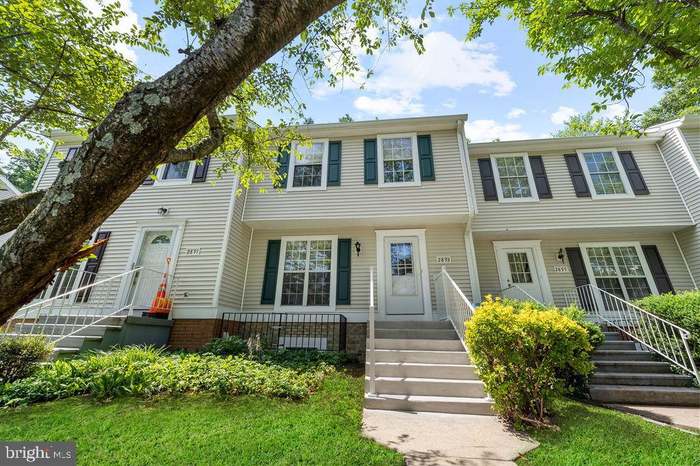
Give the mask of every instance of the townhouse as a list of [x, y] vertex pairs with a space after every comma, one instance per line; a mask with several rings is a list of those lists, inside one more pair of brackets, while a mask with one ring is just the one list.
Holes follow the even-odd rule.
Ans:
[[[445, 318], [444, 297], [435, 280], [444, 269], [467, 299], [476, 304], [487, 294], [529, 298], [559, 305], [568, 304], [573, 289], [588, 283], [629, 301], [648, 294], [696, 288], [700, 273], [700, 235], [695, 224], [700, 215], [700, 123], [695, 116], [653, 128], [641, 137], [590, 137], [480, 143], [467, 143], [467, 115], [445, 116], [308, 125], [299, 128], [311, 143], [279, 156], [280, 170], [287, 175], [281, 187], [264, 183], [236, 196], [237, 180], [232, 174], [214, 175], [221, 162], [215, 159], [160, 167], [96, 232], [95, 239], [109, 239], [96, 258], [75, 268], [73, 278], [89, 272], [99, 278], [115, 276], [137, 267], [155, 271], [134, 290], [134, 282], [122, 284], [113, 299], [132, 302], [134, 311], [147, 309], [168, 263], [173, 296], [171, 346], [195, 349], [222, 332], [221, 317], [233, 313], [308, 314], [308, 325], [321, 326], [311, 315], [343, 315], [348, 351], [363, 352], [370, 304], [370, 283], [374, 283], [378, 321], [436, 321]], [[80, 141], [69, 134], [55, 134], [57, 143], [35, 187], [48, 187]], [[74, 278], [57, 289], [62, 292], [81, 282]], [[326, 347], [322, 337], [310, 338], [311, 346]]]

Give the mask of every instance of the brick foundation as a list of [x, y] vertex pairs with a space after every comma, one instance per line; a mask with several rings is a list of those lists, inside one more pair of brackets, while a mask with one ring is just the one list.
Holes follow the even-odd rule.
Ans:
[[197, 350], [214, 338], [219, 336], [220, 319], [173, 319], [173, 325], [168, 343], [170, 347], [176, 349]]
[[367, 323], [347, 323], [347, 352], [353, 354], [357, 354], [361, 360], [364, 360], [366, 347], [367, 329]]

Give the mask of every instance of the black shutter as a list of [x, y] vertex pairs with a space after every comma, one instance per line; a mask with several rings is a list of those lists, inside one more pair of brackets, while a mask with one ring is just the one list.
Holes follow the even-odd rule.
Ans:
[[574, 188], [577, 197], [591, 197], [591, 195], [579, 158], [577, 154], [565, 154], [564, 156], [567, 166]]
[[155, 178], [157, 174], [157, 170], [159, 170], [157, 168], [153, 170], [153, 171], [142, 183], [142, 185], [153, 185], [155, 181]]
[[65, 158], [66, 161], [69, 161], [73, 159], [79, 148], [80, 147], [70, 147], [67, 152], [67, 154]]
[[480, 172], [484, 197], [486, 201], [498, 200], [498, 196], [497, 192], [495, 179], [490, 158], [484, 158], [482, 159], [478, 159], [478, 163]]
[[531, 168], [539, 199], [552, 199], [552, 194], [545, 169], [542, 156], [529, 156], [529, 161]]
[[[581, 286], [588, 285], [590, 282], [588, 277], [580, 248], [574, 247], [570, 248], [566, 248], [566, 252], [574, 283], [577, 288]], [[582, 308], [589, 312], [594, 312], [594, 307], [593, 298], [591, 293], [587, 292], [583, 289], [577, 290], [579, 302]]]
[[351, 304], [351, 239], [338, 239], [337, 281], [336, 294], [336, 304], [341, 305], [347, 305]]
[[631, 151], [620, 151], [618, 153], [633, 191], [635, 195], [648, 195], [649, 191], [644, 179], [633, 155]]
[[281, 240], [268, 240], [267, 252], [264, 271], [264, 275], [261, 300], [261, 304], [274, 304], [275, 298], [279, 259], [281, 244]]
[[328, 167], [327, 178], [327, 186], [340, 186], [341, 166], [341, 141], [331, 141], [329, 144]]
[[660, 255], [657, 246], [653, 245], [643, 245], [642, 248], [644, 254], [648, 265], [655, 282], [659, 294], [668, 293], [674, 293], [674, 289]]
[[364, 142], [364, 184], [378, 184], [377, 167], [377, 143], [376, 139], [366, 139]]
[[206, 181], [209, 166], [210, 162], [210, 156], [206, 156], [200, 163], [195, 162], [195, 169], [194, 174], [192, 179], [192, 183], [200, 183]]
[[[94, 283], [107, 245], [106, 241], [92, 252], [96, 256], [87, 260], [83, 272], [80, 282], [79, 287], [83, 287]], [[91, 291], [91, 287], [78, 293], [75, 299], [75, 301], [80, 303], [88, 301]], [[108, 231], [99, 231], [96, 235], [95, 242], [102, 240], [108, 240], [112, 233]]]
[[274, 188], [283, 188], [287, 186], [287, 180], [289, 164], [289, 147], [286, 148], [281, 150], [280, 151], [277, 158], [278, 165], [277, 170], [277, 174], [281, 177], [280, 181], [274, 184]]
[[435, 181], [435, 175], [432, 150], [431, 137], [430, 135], [420, 135], [417, 137], [419, 160], [421, 181]]

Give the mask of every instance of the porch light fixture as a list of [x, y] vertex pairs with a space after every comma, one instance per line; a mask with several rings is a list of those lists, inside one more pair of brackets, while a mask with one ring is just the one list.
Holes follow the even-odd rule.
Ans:
[[163, 216], [167, 215], [168, 211], [168, 209], [164, 207], [160, 207], [157, 212], [157, 213], [159, 216]]
[[564, 261], [564, 253], [562, 248], [560, 248], [558, 252], [557, 258], [563, 265]]
[[358, 241], [357, 240], [355, 244], [354, 244], [357, 255], [359, 257], [361, 250], [361, 243]]

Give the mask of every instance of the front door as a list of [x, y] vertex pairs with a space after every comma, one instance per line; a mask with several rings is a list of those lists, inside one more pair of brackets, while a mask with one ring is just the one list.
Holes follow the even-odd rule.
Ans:
[[385, 310], [387, 315], [421, 315], [425, 312], [424, 307], [420, 260], [419, 247], [419, 241], [417, 236], [392, 236], [384, 238], [384, 256]]
[[[133, 308], [137, 310], [147, 310], [155, 297], [159, 286], [168, 265], [168, 259], [173, 257], [175, 229], [152, 229], [144, 232], [142, 241], [133, 268], [143, 268], [133, 278], [129, 294], [129, 302], [133, 303]], [[172, 274], [173, 270], [168, 270]]]
[[538, 264], [542, 262], [538, 257], [541, 253], [533, 247], [510, 246], [506, 244], [498, 244], [495, 249], [500, 281], [502, 289], [501, 295], [521, 300], [535, 300], [545, 304], [550, 301], [546, 283], [543, 283], [542, 272]]

